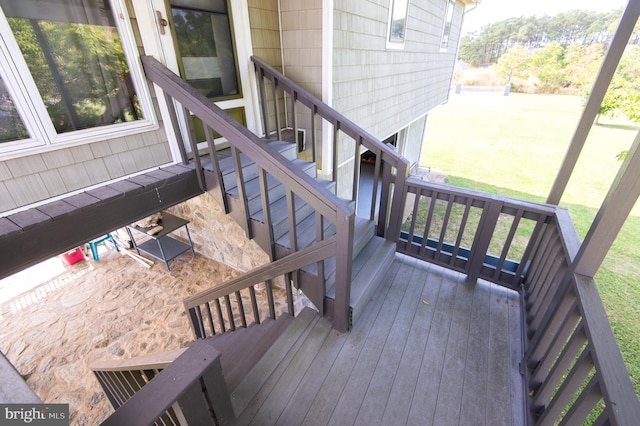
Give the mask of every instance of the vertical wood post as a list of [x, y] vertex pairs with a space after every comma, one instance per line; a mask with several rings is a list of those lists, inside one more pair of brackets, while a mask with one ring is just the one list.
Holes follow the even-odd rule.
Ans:
[[338, 212], [338, 217], [336, 221], [336, 234], [337, 238], [336, 257], [336, 272], [335, 295], [334, 320], [334, 328], [340, 332], [344, 332], [348, 330], [350, 326], [350, 293], [353, 251], [354, 225], [354, 215], [352, 207], [350, 213], [345, 215], [343, 210]]
[[492, 200], [484, 210], [482, 217], [478, 226], [478, 231], [472, 248], [467, 270], [467, 280], [474, 283], [480, 275], [489, 246], [500, 214], [502, 209], [503, 203], [497, 200]]
[[608, 193], [587, 234], [574, 260], [576, 273], [590, 277], [595, 275], [640, 195], [640, 132], [639, 132]]

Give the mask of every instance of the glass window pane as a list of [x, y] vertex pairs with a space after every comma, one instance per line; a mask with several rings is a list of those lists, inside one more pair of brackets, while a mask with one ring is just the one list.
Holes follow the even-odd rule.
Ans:
[[408, 10], [408, 0], [392, 0], [391, 25], [389, 36], [389, 42], [404, 42], [405, 38], [407, 14]]
[[173, 24], [179, 52], [180, 66], [183, 78], [204, 95], [213, 100], [227, 99], [240, 96], [229, 17], [227, 13], [223, 13], [189, 9], [173, 6], [172, 11]]
[[56, 131], [60, 133], [137, 120], [142, 118], [137, 96], [131, 79], [112, 11], [107, 0], [88, 0], [80, 1], [60, 0], [52, 11], [32, 0], [0, 0], [10, 26], [27, 64]]
[[0, 76], [0, 143], [25, 139], [29, 137], [29, 136], [16, 109], [13, 101], [5, 86], [4, 82]]
[[441, 42], [441, 49], [445, 49], [448, 47], [451, 28], [453, 18], [453, 14], [455, 6], [455, 2], [450, 0], [448, 3], [446, 12], [445, 23], [443, 31], [443, 34]]

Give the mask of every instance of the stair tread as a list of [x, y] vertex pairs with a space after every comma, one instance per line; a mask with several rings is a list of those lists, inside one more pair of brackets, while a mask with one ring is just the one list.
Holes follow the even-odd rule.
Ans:
[[284, 331], [293, 320], [292, 316], [285, 314], [274, 320], [270, 318], [265, 319], [261, 324], [253, 323], [246, 328], [242, 328], [206, 339], [207, 343], [219, 350], [221, 354], [221, 367], [230, 393], [233, 391], [258, 361]]
[[240, 413], [248, 406], [255, 395], [269, 379], [273, 373], [287, 356], [291, 356], [297, 346], [302, 345], [305, 335], [309, 332], [311, 327], [318, 321], [319, 317], [317, 312], [309, 308], [305, 307], [291, 322], [272, 345], [260, 359], [253, 368], [231, 393], [231, 398], [235, 413]]
[[[382, 276], [391, 260], [392, 262], [396, 246], [395, 242], [390, 241], [381, 237], [374, 236], [367, 244], [354, 260], [352, 266], [352, 279], [350, 297], [350, 305], [352, 308], [359, 305], [367, 291], [372, 284], [376, 286], [375, 279]], [[328, 283], [327, 288], [326, 295], [331, 298], [335, 298], [335, 282], [333, 282], [330, 288]]]
[[[356, 258], [362, 249], [374, 234], [375, 227], [375, 223], [365, 218], [355, 216], [354, 223], [354, 244], [353, 257]], [[330, 279], [335, 270], [335, 256], [326, 260], [325, 261], [325, 278]], [[317, 274], [317, 264], [314, 263], [303, 268], [304, 271], [313, 274]]]

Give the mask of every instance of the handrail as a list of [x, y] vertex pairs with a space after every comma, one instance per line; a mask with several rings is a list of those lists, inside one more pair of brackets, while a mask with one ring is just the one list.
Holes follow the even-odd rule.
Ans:
[[[133, 393], [127, 400], [117, 407], [116, 411], [101, 424], [106, 425], [124, 425], [139, 426], [152, 424], [161, 418], [167, 424], [235, 424], [236, 420], [225, 380], [222, 374], [220, 363], [220, 352], [212, 346], [202, 341], [197, 341], [173, 362], [147, 383], [129, 383], [125, 386], [131, 386]], [[116, 377], [112, 383], [119, 382]]]
[[[257, 165], [262, 206], [267, 228], [266, 244], [268, 254], [273, 258], [275, 254], [273, 231], [270, 224], [268, 177], [273, 178], [282, 183], [286, 190], [287, 207], [290, 218], [291, 251], [297, 251], [295, 236], [295, 212], [294, 195], [300, 198], [315, 211], [317, 223], [322, 224], [325, 219], [334, 224], [339, 238], [335, 240], [333, 254], [342, 253], [347, 254], [352, 253], [354, 210], [350, 202], [338, 197], [306, 173], [291, 165], [280, 153], [259, 138], [200, 93], [152, 57], [145, 56], [141, 58], [147, 78], [161, 89], [171, 111], [174, 100], [183, 110], [190, 136], [189, 141], [195, 164], [203, 190], [208, 190], [209, 184], [203, 166], [204, 161], [199, 154], [190, 117], [190, 113], [200, 119], [204, 125], [213, 171], [213, 186], [219, 190], [215, 196], [225, 204], [225, 210], [232, 213], [249, 237], [253, 237], [253, 227], [249, 203], [245, 195], [245, 186], [240, 158], [240, 153], [248, 157]], [[238, 195], [235, 207], [227, 210], [226, 202], [228, 194], [225, 189], [212, 137], [211, 128], [229, 141], [235, 169]], [[337, 258], [336, 279], [336, 298], [334, 312], [334, 326], [340, 330], [346, 330], [348, 326], [349, 297], [351, 276], [351, 257]], [[316, 240], [324, 240], [323, 229], [319, 224], [316, 234]], [[171, 114], [175, 126], [175, 110]], [[228, 312], [231, 303], [227, 300]], [[306, 265], [299, 263], [298, 268]]]
[[[293, 316], [294, 312], [290, 274], [301, 267], [323, 260], [335, 254], [336, 237], [333, 237], [268, 264], [254, 269], [243, 275], [185, 299], [184, 305], [190, 319], [190, 323], [196, 339], [202, 339], [213, 336], [220, 332], [225, 332], [227, 328], [234, 330], [238, 319], [244, 328], [250, 323], [248, 310], [252, 311], [253, 321], [258, 324], [262, 322], [258, 306], [255, 286], [265, 282], [266, 292], [266, 304], [269, 310], [269, 315], [272, 319], [276, 319], [273, 291], [271, 283], [279, 277], [284, 277], [286, 292], [286, 302], [289, 314]], [[246, 310], [240, 292], [247, 290], [251, 305]], [[231, 295], [236, 295], [236, 303], [237, 309], [234, 310], [230, 299]]]
[[[369, 217], [372, 221], [378, 216], [378, 234], [396, 242], [400, 224], [405, 181], [409, 173], [409, 162], [403, 157], [369, 133], [295, 82], [284, 75], [258, 57], [251, 57], [258, 75], [259, 91], [261, 95], [265, 135], [271, 135], [268, 116], [268, 105], [264, 79], [271, 83], [273, 107], [275, 114], [275, 131], [279, 139], [281, 135], [280, 115], [280, 101], [277, 97], [278, 88], [288, 94], [291, 100], [292, 115], [294, 138], [298, 131], [298, 114], [297, 107], [299, 103], [307, 108], [311, 115], [310, 121], [312, 145], [312, 160], [316, 162], [316, 115], [325, 120], [333, 126], [333, 158], [322, 161], [331, 161], [333, 173], [332, 180], [337, 182], [338, 155], [340, 134], [344, 135], [352, 139], [355, 145], [352, 150], [355, 161], [351, 183], [351, 201], [358, 201], [361, 147], [368, 149], [376, 155], [376, 159]], [[390, 186], [395, 186], [396, 190], [392, 190]]]
[[294, 192], [319, 211], [325, 216], [335, 218], [338, 211], [345, 215], [349, 215], [348, 203], [333, 194], [309, 176], [290, 166], [287, 160], [280, 154], [261, 142], [259, 138], [187, 83], [176, 75], [154, 58], [149, 56], [141, 56], [147, 78], [159, 86], [162, 90], [198, 117], [228, 140], [243, 153], [249, 157], [270, 174], [292, 185]]

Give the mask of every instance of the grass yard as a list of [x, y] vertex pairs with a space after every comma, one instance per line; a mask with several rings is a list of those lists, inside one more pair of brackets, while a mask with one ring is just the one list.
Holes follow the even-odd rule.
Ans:
[[[581, 99], [573, 96], [512, 94], [506, 97], [493, 93], [451, 94], [449, 102], [429, 114], [421, 161], [421, 165], [447, 173], [447, 183], [463, 187], [537, 201], [544, 201], [552, 185], [582, 112]], [[640, 396], [640, 203], [637, 203], [596, 277], [598, 287], [636, 391]], [[615, 156], [630, 147], [639, 130], [638, 125], [606, 119], [599, 120], [602, 124], [593, 128], [561, 203], [568, 207], [579, 235], [584, 237], [621, 164]]]

